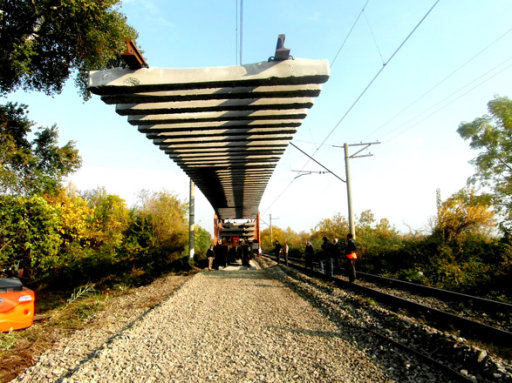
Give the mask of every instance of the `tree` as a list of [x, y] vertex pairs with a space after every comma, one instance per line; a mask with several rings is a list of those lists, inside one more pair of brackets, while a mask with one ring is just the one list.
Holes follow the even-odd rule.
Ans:
[[49, 128], [39, 128], [35, 133], [35, 138], [31, 141], [27, 138], [32, 132], [34, 123], [27, 118], [27, 106], [14, 103], [0, 105], [0, 194], [30, 195], [40, 193], [54, 193], [60, 188], [63, 178], [80, 168], [81, 160], [72, 141], [61, 147], [57, 145], [58, 135], [58, 130], [55, 125]]
[[203, 258], [206, 258], [206, 252], [212, 243], [212, 239], [210, 233], [205, 229], [198, 225], [195, 225], [194, 229], [195, 251], [196, 254]]
[[473, 189], [463, 188], [445, 201], [438, 204], [438, 209], [435, 226], [434, 233], [439, 233], [445, 241], [449, 241], [453, 239], [461, 240], [468, 236], [481, 235], [488, 236], [494, 228], [494, 214], [490, 208], [490, 204], [489, 199], [485, 196], [478, 196]]
[[125, 49], [124, 38], [136, 39], [137, 33], [133, 28], [127, 25], [125, 16], [118, 11], [120, 0], [104, 0], [100, 1], [80, 0], [0, 0], [0, 94], [5, 94], [19, 88], [42, 91], [49, 95], [61, 92], [64, 83], [74, 71], [77, 71], [76, 83], [84, 97], [88, 99], [87, 86], [88, 71], [120, 66], [120, 55]]
[[140, 204], [139, 213], [142, 218], [150, 222], [152, 233], [152, 246], [172, 251], [185, 248], [186, 239], [188, 235], [187, 218], [186, 220], [187, 210], [187, 205], [178, 199], [178, 197], [166, 191], [155, 193], [151, 193], [147, 191], [142, 191], [139, 196]]
[[263, 229], [260, 234], [261, 246], [264, 250], [272, 249], [276, 240], [277, 240], [282, 244], [284, 244], [285, 238], [285, 234], [283, 230], [273, 224], [272, 229], [272, 243], [271, 241], [270, 232], [270, 228]]
[[92, 247], [98, 249], [102, 246], [104, 250], [114, 253], [119, 247], [125, 238], [125, 230], [127, 230], [129, 223], [129, 211], [124, 200], [120, 196], [108, 194], [104, 188], [98, 188], [84, 193], [84, 198], [88, 201], [89, 207], [93, 208], [92, 221], [90, 224], [92, 230], [91, 237], [91, 243]]
[[59, 231], [60, 219], [57, 209], [52, 206], [41, 196], [33, 196], [29, 198], [20, 196], [0, 196], [0, 270], [19, 267], [25, 269], [29, 278], [40, 278], [49, 274], [58, 261], [59, 252], [62, 241]]
[[470, 140], [470, 148], [480, 150], [478, 156], [471, 161], [476, 168], [476, 173], [471, 177], [470, 182], [475, 183], [479, 182], [483, 186], [489, 188], [493, 204], [496, 210], [502, 218], [502, 228], [506, 230], [512, 230], [512, 100], [506, 97], [498, 97], [488, 102], [489, 115], [482, 116], [469, 123], [461, 123], [457, 131], [463, 139]]
[[339, 213], [336, 213], [332, 218], [328, 218], [324, 219], [317, 224], [312, 232], [312, 240], [316, 240], [316, 242], [320, 242], [321, 238], [324, 236], [332, 240], [334, 238], [344, 238], [349, 231], [348, 227], [349, 227], [347, 219]]

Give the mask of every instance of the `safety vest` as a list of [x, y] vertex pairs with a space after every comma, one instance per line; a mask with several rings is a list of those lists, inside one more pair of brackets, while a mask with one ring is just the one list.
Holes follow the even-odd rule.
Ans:
[[357, 256], [356, 252], [351, 252], [353, 253], [350, 253], [346, 255], [348, 259], [355, 260], [357, 259]]

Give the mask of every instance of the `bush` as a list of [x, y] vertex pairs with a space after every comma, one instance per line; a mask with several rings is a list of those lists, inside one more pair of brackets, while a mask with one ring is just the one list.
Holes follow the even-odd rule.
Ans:
[[0, 268], [4, 270], [22, 268], [25, 272], [24, 276], [37, 280], [43, 279], [49, 276], [53, 268], [58, 264], [60, 247], [63, 241], [58, 231], [60, 221], [58, 211], [43, 198], [38, 196], [29, 197], [0, 196]]

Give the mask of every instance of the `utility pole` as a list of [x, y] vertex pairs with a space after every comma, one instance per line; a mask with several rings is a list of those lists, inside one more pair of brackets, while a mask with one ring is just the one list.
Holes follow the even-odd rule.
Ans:
[[273, 242], [272, 233], [272, 214], [269, 214], [269, 223], [270, 239], [270, 244], [271, 246]]
[[[352, 206], [351, 185], [350, 179], [349, 158], [356, 158], [369, 157], [374, 156], [370, 153], [363, 155], [357, 155], [365, 150], [370, 146], [376, 144], [381, 144], [378, 141], [374, 142], [368, 143], [348, 144], [346, 143], [342, 146], [332, 145], [336, 147], [344, 148], [345, 155], [344, 156], [345, 160], [345, 164], [346, 178], [345, 180], [336, 174], [291, 142], [290, 141], [290, 145], [294, 147], [334, 176], [343, 182], [345, 182], [347, 186], [348, 211], [349, 219], [349, 230], [355, 240], [355, 228], [353, 212]], [[350, 156], [349, 153], [348, 147], [351, 146], [365, 146]], [[303, 174], [299, 174], [295, 179], [303, 175], [317, 173], [321, 173], [323, 172], [303, 171], [296, 171]]]
[[[273, 245], [273, 241], [272, 226], [272, 214], [269, 214], [269, 225], [270, 239], [270, 243], [271, 247]], [[279, 217], [274, 217], [274, 220], [279, 219]]]
[[[347, 198], [348, 202], [349, 230], [352, 235], [354, 240], [356, 239], [355, 226], [354, 221], [354, 217], [352, 205], [351, 180], [350, 173], [349, 158], [355, 158], [370, 157], [374, 155], [370, 153], [363, 155], [357, 155], [365, 150], [370, 146], [376, 144], [381, 144], [377, 141], [375, 142], [367, 143], [349, 144], [345, 143], [343, 146], [344, 150], [345, 168], [346, 174]], [[349, 146], [365, 146], [355, 153], [349, 156]], [[335, 147], [340, 147], [339, 145]]]
[[355, 235], [354, 216], [352, 207], [351, 186], [351, 182], [349, 164], [349, 160], [348, 145], [346, 142], [344, 145], [344, 151], [346, 179], [347, 195], [348, 209], [349, 227], [349, 231], [352, 235], [355, 241]]

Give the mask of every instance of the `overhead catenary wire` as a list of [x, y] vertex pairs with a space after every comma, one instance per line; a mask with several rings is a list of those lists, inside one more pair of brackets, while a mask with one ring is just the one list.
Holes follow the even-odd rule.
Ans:
[[331, 68], [333, 67], [340, 53], [344, 47], [347, 41], [358, 22], [366, 7], [369, 1], [370, 0], [366, 0], [366, 1], [362, 8], [351, 27], [348, 33], [342, 43], [336, 54], [331, 62]]
[[393, 121], [399, 116], [416, 104], [426, 96], [443, 84], [461, 70], [474, 60], [485, 52], [502, 39], [512, 31], [512, 27], [508, 29], [498, 37], [481, 49], [462, 64], [452, 71], [447, 75], [413, 101], [403, 108], [397, 113], [392, 117], [371, 132], [368, 136], [372, 136], [378, 131], [389, 124]]
[[317, 148], [313, 154], [313, 157], [318, 151], [332, 135], [334, 132], [340, 125], [372, 85], [380, 75], [386, 67], [396, 55], [415, 32], [433, 10], [439, 2], [441, 0], [436, 0], [435, 2], [426, 13], [414, 27], [396, 49], [388, 59], [377, 72], [355, 100], [346, 111], [334, 126], [328, 134]]
[[[329, 133], [315, 150], [311, 157], [314, 158], [315, 154], [324, 146], [326, 142], [360, 100], [371, 86], [376, 80], [391, 61], [415, 32], [434, 9], [441, 0], [436, 0], [434, 3], [399, 45], [388, 59], [377, 72], [355, 100], [334, 126]], [[296, 179], [294, 178], [270, 205], [265, 211], [268, 211], [280, 198]], [[364, 6], [354, 24], [355, 24], [364, 10], [368, 2], [368, 0]], [[302, 171], [309, 162], [309, 159], [302, 168]], [[343, 43], [341, 49], [343, 47]]]
[[373, 40], [377, 50], [382, 63], [384, 65], [385, 62], [380, 48], [373, 30], [368, 19], [366, 12], [364, 12], [364, 17], [367, 25], [370, 32], [370, 34]]
[[[512, 67], [512, 64], [510, 64], [491, 75], [484, 80], [475, 85], [453, 99], [454, 96], [485, 76], [496, 70], [498, 67], [502, 66], [506, 63], [512, 61], [512, 56], [506, 60], [482, 75], [474, 79], [468, 83], [440, 101], [426, 109], [422, 114], [429, 113], [425, 116], [416, 117], [417, 121], [403, 123], [400, 127], [408, 125], [408, 127], [398, 132], [385, 141], [389, 142], [396, 139], [422, 122], [428, 119], [437, 113], [460, 99], [474, 90], [492, 79], [506, 70]], [[444, 103], [445, 101], [446, 103], [433, 111], [427, 113], [434, 108]], [[399, 129], [395, 129], [388, 133], [394, 133]]]

